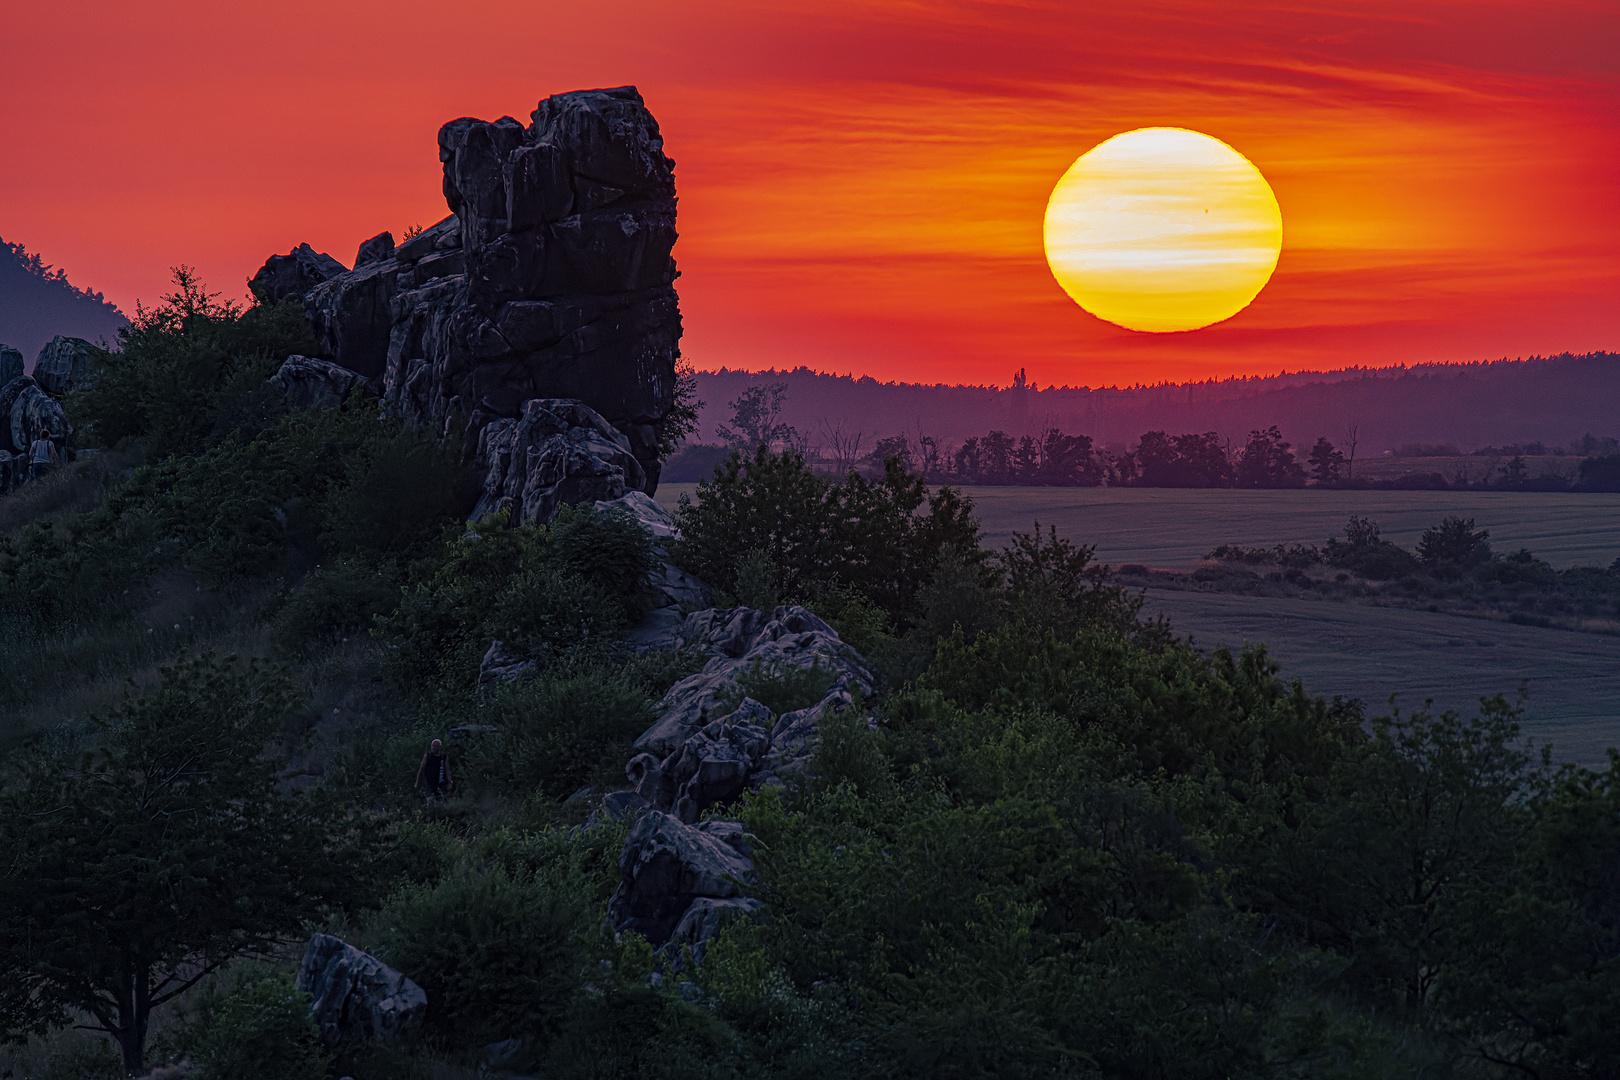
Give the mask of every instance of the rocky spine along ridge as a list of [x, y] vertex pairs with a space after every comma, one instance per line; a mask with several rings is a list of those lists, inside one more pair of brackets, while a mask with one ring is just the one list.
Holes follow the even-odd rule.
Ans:
[[465, 417], [464, 442], [470, 457], [490, 422], [519, 419], [530, 399], [577, 399], [605, 418], [624, 436], [641, 468], [641, 488], [651, 494], [658, 477], [657, 428], [673, 404], [681, 324], [675, 282], [676, 201], [673, 169], [655, 120], [633, 87], [558, 94], [539, 103], [527, 127], [509, 116], [490, 122], [465, 117], [446, 124], [438, 133], [444, 192], [452, 216], [397, 245], [384, 233], [363, 244], [353, 271], [304, 246], [270, 260], [252, 282], [262, 300], [302, 294], [324, 356], [372, 381], [390, 407], [412, 420], [449, 427]]

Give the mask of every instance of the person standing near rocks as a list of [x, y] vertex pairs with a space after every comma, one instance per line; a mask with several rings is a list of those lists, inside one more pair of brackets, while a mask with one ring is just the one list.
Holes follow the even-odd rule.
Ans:
[[57, 460], [57, 452], [49, 429], [42, 429], [38, 436], [32, 443], [30, 449], [30, 459], [29, 480], [38, 480]]
[[414, 787], [421, 790], [425, 785], [427, 798], [432, 801], [449, 793], [453, 785], [448, 758], [444, 752], [441, 740], [433, 739], [420, 764]]

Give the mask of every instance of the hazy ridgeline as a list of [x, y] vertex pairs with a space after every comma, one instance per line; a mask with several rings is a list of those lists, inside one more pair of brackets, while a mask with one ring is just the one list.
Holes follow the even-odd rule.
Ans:
[[1052, 428], [1092, 438], [1098, 448], [1128, 449], [1146, 431], [1209, 432], [1241, 444], [1250, 431], [1277, 425], [1286, 439], [1306, 449], [1320, 436], [1342, 445], [1347, 424], [1359, 425], [1359, 457], [1374, 457], [1409, 444], [1452, 444], [1466, 452], [1487, 446], [1537, 442], [1562, 448], [1583, 435], [1620, 436], [1613, 403], [1620, 399], [1620, 354], [1598, 353], [1461, 365], [1353, 369], [1130, 388], [1004, 387], [897, 384], [798, 369], [784, 372], [698, 372], [698, 394], [705, 402], [698, 439], [711, 442], [715, 426], [729, 420], [729, 403], [751, 387], [784, 382], [787, 388], [782, 419], [817, 444], [826, 441], [829, 426], [847, 437], [860, 431], [869, 450], [878, 438], [906, 434], [914, 443], [921, 435], [956, 445], [997, 428], [1017, 438]]
[[[1031, 530], [987, 548], [970, 501], [890, 466], [881, 476], [820, 477], [792, 452], [733, 458], [680, 509], [672, 557], [733, 605], [809, 604], [868, 660], [879, 684], [860, 710], [825, 718], [810, 770], [723, 807], [752, 837], [759, 913], [729, 925], [698, 962], [604, 927], [626, 825], [586, 819], [598, 794], [624, 786], [623, 765], [666, 689], [706, 657], [629, 648], [624, 635], [646, 609], [653, 539], [628, 516], [575, 507], [541, 527], [464, 521], [477, 491], [457, 445], [405, 427], [366, 402], [296, 411], [264, 381], [284, 355], [312, 348], [297, 301], [238, 313], [189, 284], [141, 319], [72, 407], [80, 448], [100, 450], [0, 504], [0, 634], [9, 649], [0, 677], [0, 1034], [26, 1042], [0, 1061], [15, 1077], [112, 1077], [163, 1062], [202, 1080], [468, 1078], [508, 1039], [495, 1073], [556, 1078], [1221, 1078], [1612, 1077], [1620, 1052], [1620, 769], [1555, 768], [1521, 741], [1513, 705], [1495, 697], [1464, 713], [1378, 712], [1280, 679], [1262, 648], [1199, 653], [1153, 619], [1088, 546]], [[288, 976], [313, 930], [332, 931], [397, 965], [428, 992], [427, 1026], [417, 1042], [323, 1047]], [[452, 746], [454, 797], [425, 805], [410, 787], [426, 741], [468, 721], [494, 729]], [[828, 687], [764, 668], [750, 674], [749, 693], [776, 715], [813, 703]], [[1469, 530], [1450, 527], [1419, 549], [1441, 575], [1481, 553]], [[481, 686], [480, 659], [496, 636], [533, 677]], [[1396, 558], [1364, 529], [1346, 559]], [[75, 1024], [117, 1031], [120, 1051]]]
[[125, 316], [99, 293], [73, 286], [61, 269], [54, 269], [20, 245], [0, 241], [0, 343], [20, 349], [30, 367], [43, 346], [55, 335], [67, 335], [105, 344], [114, 341], [119, 329], [129, 324]]

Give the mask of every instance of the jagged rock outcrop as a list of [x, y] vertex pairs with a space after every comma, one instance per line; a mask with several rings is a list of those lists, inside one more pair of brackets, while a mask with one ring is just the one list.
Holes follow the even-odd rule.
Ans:
[[620, 861], [622, 881], [609, 903], [609, 919], [615, 929], [638, 932], [656, 946], [666, 943], [696, 901], [743, 898], [742, 887], [752, 879], [753, 867], [746, 835], [738, 823], [719, 821], [688, 824], [658, 810], [647, 810], [630, 831]]
[[73, 389], [85, 386], [90, 381], [95, 348], [91, 343], [79, 338], [58, 335], [45, 345], [36, 360], [33, 377], [41, 389], [52, 396], [61, 397]]
[[60, 403], [45, 393], [32, 377], [25, 375], [12, 380], [0, 388], [0, 438], [6, 445], [0, 447], [24, 456], [41, 432], [48, 430], [60, 449], [73, 430]]
[[635, 749], [663, 756], [676, 751], [699, 729], [731, 712], [731, 694], [738, 676], [753, 669], [781, 672], [817, 668], [826, 672], [829, 681], [843, 679], [841, 692], [871, 693], [873, 680], [858, 656], [825, 622], [801, 606], [779, 607], [771, 614], [748, 608], [706, 610], [690, 614], [672, 643], [674, 648], [696, 648], [712, 657], [701, 671], [673, 685], [660, 704], [660, 719], [634, 742]]
[[354, 264], [356, 269], [374, 262], [380, 261], [393, 257], [396, 245], [391, 232], [385, 231], [361, 243]]
[[366, 243], [354, 270], [330, 272], [335, 261], [303, 248], [271, 260], [253, 281], [256, 293], [273, 299], [301, 287], [324, 356], [369, 378], [382, 376], [385, 400], [407, 418], [439, 425], [456, 416], [468, 416], [467, 446], [476, 445], [483, 428], [496, 420], [517, 420], [530, 399], [575, 398], [606, 418], [626, 439], [642, 474], [637, 486], [650, 493], [657, 481], [656, 427], [673, 404], [680, 324], [673, 257], [676, 211], [673, 171], [656, 122], [633, 87], [560, 94], [540, 102], [527, 126], [507, 116], [493, 122], [462, 118], [445, 125], [438, 134], [444, 193], [452, 216], [393, 248], [386, 234]]
[[[768, 615], [755, 609], [705, 610], [689, 616], [674, 639], [675, 646], [700, 649], [712, 657], [703, 671], [675, 685], [660, 704], [660, 718], [635, 744], [641, 751], [626, 766], [633, 791], [613, 793], [602, 800], [597, 817], [616, 819], [632, 816], [636, 821], [621, 857], [621, 883], [609, 907], [609, 919], [617, 930], [636, 930], [655, 944], [676, 950], [689, 945], [699, 961], [705, 944], [730, 919], [752, 912], [759, 904], [742, 891], [753, 870], [741, 825], [717, 819], [698, 822], [703, 813], [733, 802], [751, 787], [780, 782], [786, 774], [806, 768], [819, 740], [822, 719], [852, 707], [856, 696], [872, 693], [872, 679], [859, 658], [821, 619], [801, 607], [780, 607]], [[815, 705], [775, 717], [764, 704], [738, 694], [737, 677], [751, 671], [812, 670], [825, 671], [834, 682]]]
[[10, 346], [0, 344], [0, 387], [25, 374], [25, 366], [24, 357], [21, 351]]
[[321, 1040], [329, 1045], [371, 1039], [392, 1041], [419, 1029], [427, 1010], [427, 996], [419, 986], [398, 971], [330, 934], [316, 934], [311, 938], [297, 975], [297, 988], [311, 995], [311, 1015], [315, 1019]]
[[618, 500], [633, 490], [641, 490], [647, 481], [626, 437], [587, 405], [572, 399], [536, 399], [524, 402], [520, 419], [497, 419], [487, 424], [481, 432], [476, 461], [485, 471], [483, 494], [472, 515], [473, 520], [505, 510], [511, 523], [537, 524], [549, 521], [564, 504]]
[[270, 379], [295, 407], [308, 408], [320, 405], [341, 405], [362, 379], [356, 372], [331, 362], [299, 355], [291, 355]]
[[299, 245], [286, 255], [271, 256], [249, 282], [250, 291], [263, 302], [274, 304], [289, 296], [303, 296], [319, 284], [346, 272], [347, 268], [330, 255], [315, 251], [307, 242]]

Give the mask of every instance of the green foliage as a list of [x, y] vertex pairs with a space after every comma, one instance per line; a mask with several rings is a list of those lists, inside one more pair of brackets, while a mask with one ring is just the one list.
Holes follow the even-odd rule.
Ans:
[[893, 618], [904, 621], [914, 614], [917, 593], [948, 549], [982, 561], [970, 501], [946, 487], [930, 495], [920, 477], [908, 475], [892, 460], [882, 480], [873, 483], [853, 473], [836, 485], [812, 473], [795, 451], [774, 454], [762, 446], [750, 460], [734, 454], [710, 479], [699, 484], [696, 503], [684, 499], [676, 517], [682, 534], [674, 549], [677, 563], [709, 584], [735, 594], [744, 555], [764, 551], [780, 574], [777, 593], [785, 601], [804, 602], [836, 581], [860, 591]]
[[1469, 566], [1489, 556], [1488, 530], [1473, 530], [1474, 519], [1448, 516], [1438, 525], [1425, 530], [1418, 544], [1417, 555], [1430, 568], [1441, 568], [1453, 566]]
[[657, 455], [660, 462], [667, 462], [698, 428], [699, 413], [705, 403], [698, 398], [696, 375], [689, 363], [682, 362], [676, 369], [676, 382], [672, 405], [655, 426], [657, 438]]
[[736, 595], [736, 604], [770, 613], [781, 603], [777, 585], [779, 575], [768, 551], [761, 549], [751, 549], [738, 560], [736, 575]]
[[1345, 539], [1329, 538], [1322, 555], [1328, 565], [1350, 570], [1363, 577], [1379, 580], [1389, 580], [1412, 572], [1419, 567], [1418, 560], [1399, 546], [1381, 539], [1378, 523], [1352, 515], [1345, 529]]
[[192, 1073], [202, 1080], [318, 1080], [326, 1075], [328, 1053], [319, 1041], [315, 1023], [309, 1012], [309, 996], [296, 990], [289, 975], [268, 975], [242, 983], [228, 993], [202, 1002], [195, 1015], [173, 1041], [179, 1057], [191, 1063]]
[[403, 683], [416, 689], [440, 682], [469, 688], [492, 638], [500, 640], [515, 656], [536, 658], [587, 654], [611, 645], [646, 609], [652, 544], [646, 530], [628, 515], [572, 507], [548, 526], [508, 528], [502, 515], [468, 526], [440, 555], [426, 579], [405, 592], [397, 609], [377, 621], [376, 634], [385, 649], [385, 667]]
[[1032, 622], [1074, 630], [1080, 625], [1107, 626], [1124, 633], [1134, 627], [1143, 602], [1140, 597], [1132, 598], [1124, 588], [1111, 583], [1112, 573], [1108, 566], [1092, 563], [1095, 545], [1076, 545], [1067, 539], [1058, 537], [1052, 525], [1043, 539], [1037, 521], [1033, 534], [1013, 532], [1011, 542], [997, 559], [1006, 576], [1008, 590], [1022, 617]]
[[285, 797], [277, 782], [278, 761], [267, 750], [293, 700], [284, 681], [254, 668], [239, 674], [227, 663], [205, 658], [164, 670], [162, 683], [142, 697], [131, 697], [90, 736], [58, 739], [24, 758], [23, 780], [0, 795], [0, 971], [24, 997], [4, 1012], [5, 1035], [61, 1023], [67, 1009], [81, 1010], [121, 1042], [127, 1070], [139, 1073], [150, 1008], [173, 998], [230, 958], [266, 950], [304, 919], [353, 894], [356, 868], [341, 863], [339, 835], [311, 800]]
[[327, 647], [337, 638], [366, 633], [376, 617], [392, 611], [399, 601], [400, 588], [391, 567], [361, 557], [342, 555], [314, 569], [275, 615], [272, 625], [272, 637], [279, 648], [290, 654], [300, 654]]
[[314, 340], [298, 299], [289, 298], [276, 305], [257, 305], [246, 310], [209, 292], [189, 267], [174, 269], [175, 290], [152, 309], [139, 308], [131, 326], [120, 332], [120, 349], [101, 358], [92, 384], [71, 394], [66, 405], [78, 428], [79, 441], [109, 447], [128, 439], [143, 439], [156, 457], [189, 453], [239, 424], [286, 411], [279, 393], [264, 384], [289, 354], [314, 352]]
[[836, 675], [821, 666], [819, 661], [807, 667], [783, 664], [764, 665], [758, 660], [736, 676], [733, 688], [718, 696], [736, 706], [745, 698], [752, 698], [777, 715], [806, 708], [819, 702], [836, 679]]
[[631, 744], [656, 718], [651, 697], [646, 688], [615, 667], [589, 666], [573, 671], [548, 670], [536, 676], [496, 687], [484, 702], [479, 720], [500, 728], [500, 735], [480, 738], [469, 750], [465, 774], [496, 790], [524, 795], [535, 793], [562, 799], [587, 783], [621, 784]]
[[405, 972], [425, 990], [429, 1001], [428, 1025], [440, 1040], [454, 1046], [478, 1046], [519, 1032], [538, 1037], [554, 1029], [560, 1008], [569, 998], [582, 975], [583, 955], [575, 940], [586, 922], [586, 907], [576, 895], [536, 874], [513, 874], [498, 866], [482, 871], [461, 869], [434, 885], [407, 887], [392, 898], [377, 917], [380, 951], [390, 964]]

